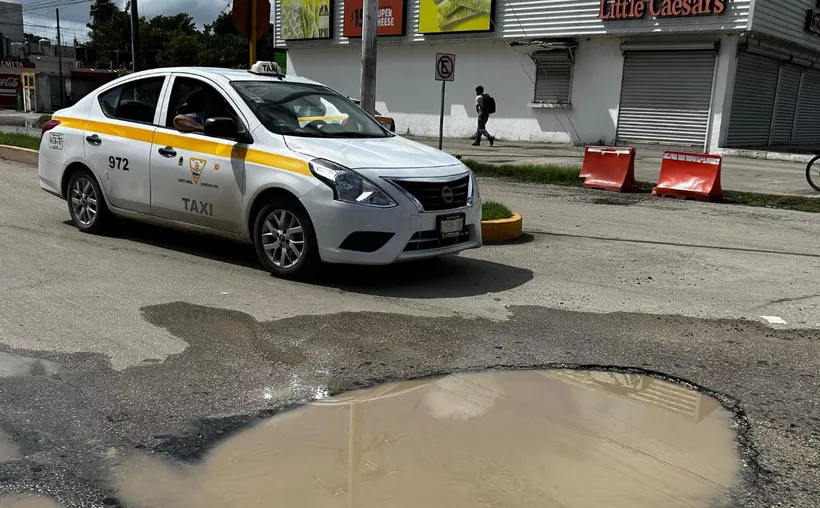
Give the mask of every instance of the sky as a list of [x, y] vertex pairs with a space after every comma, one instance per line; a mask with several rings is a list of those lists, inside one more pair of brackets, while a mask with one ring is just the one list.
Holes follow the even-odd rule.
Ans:
[[[60, 22], [64, 44], [71, 44], [75, 36], [79, 42], [86, 42], [88, 30], [86, 24], [89, 18], [89, 10], [92, 0], [2, 0], [23, 4], [24, 32], [30, 33], [56, 40], [56, 8], [60, 8]], [[199, 27], [214, 20], [220, 12], [230, 8], [230, 0], [138, 0], [139, 16], [148, 18], [162, 14], [170, 15], [185, 12], [191, 15]], [[125, 0], [114, 0], [122, 8], [125, 4]]]

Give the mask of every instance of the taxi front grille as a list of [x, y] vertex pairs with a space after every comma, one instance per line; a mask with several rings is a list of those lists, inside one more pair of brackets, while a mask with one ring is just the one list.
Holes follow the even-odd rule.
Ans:
[[469, 190], [469, 176], [466, 176], [449, 181], [394, 180], [390, 180], [420, 203], [424, 211], [440, 211], [460, 208], [467, 205]]
[[428, 231], [421, 231], [414, 234], [408, 242], [403, 252], [409, 252], [422, 251], [448, 247], [465, 243], [470, 242], [470, 234], [469, 230], [465, 230], [457, 236], [442, 239], [437, 231], [432, 230]]

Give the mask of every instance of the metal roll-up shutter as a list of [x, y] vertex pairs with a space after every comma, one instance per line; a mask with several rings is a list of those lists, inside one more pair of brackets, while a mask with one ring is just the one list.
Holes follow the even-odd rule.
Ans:
[[623, 84], [621, 88], [621, 103], [618, 113], [617, 143], [653, 143], [671, 145], [704, 145], [709, 125], [709, 108], [712, 98], [712, 80], [715, 68], [715, 51], [629, 51], [625, 53]]
[[564, 104], [569, 102], [573, 62], [570, 52], [566, 50], [557, 50], [553, 51], [541, 51], [535, 52], [531, 56], [536, 66], [536, 76], [534, 102], [559, 103]]
[[796, 65], [790, 64], [784, 64], [780, 72], [780, 76], [777, 91], [777, 95], [775, 105], [775, 115], [770, 145], [790, 145], [792, 142], [792, 134], [797, 103], [802, 68]]
[[780, 66], [780, 61], [760, 55], [744, 52], [738, 58], [727, 140], [727, 147], [763, 147], [768, 145]]
[[812, 146], [813, 147], [820, 146], [820, 71], [812, 70], [805, 70], [798, 101], [796, 122], [793, 141], [794, 145]]

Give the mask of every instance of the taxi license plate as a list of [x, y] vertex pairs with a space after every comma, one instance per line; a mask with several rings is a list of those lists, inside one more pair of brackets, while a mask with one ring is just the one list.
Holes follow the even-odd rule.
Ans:
[[463, 214], [456, 215], [438, 216], [438, 228], [440, 236], [443, 239], [456, 237], [460, 235], [464, 229], [465, 217]]
[[56, 150], [63, 150], [63, 134], [59, 133], [49, 133], [49, 148]]

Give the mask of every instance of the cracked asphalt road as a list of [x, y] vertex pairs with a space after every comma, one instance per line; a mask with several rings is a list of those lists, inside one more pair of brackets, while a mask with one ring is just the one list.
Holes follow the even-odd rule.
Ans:
[[[492, 246], [458, 256], [410, 265], [380, 268], [331, 267], [316, 284], [300, 284], [273, 279], [257, 267], [253, 251], [245, 246], [124, 222], [110, 238], [82, 235], [67, 223], [65, 204], [38, 190], [35, 168], [0, 161], [0, 263], [0, 409], [0, 494], [42, 493], [67, 506], [118, 505], [109, 470], [126, 458], [150, 451], [182, 462], [194, 461], [222, 438], [280, 410], [327, 392], [334, 393], [383, 382], [465, 370], [560, 367], [640, 372], [686, 384], [718, 398], [734, 415], [745, 474], [731, 495], [734, 506], [816, 506], [820, 495], [820, 413], [818, 401], [820, 227], [812, 214], [677, 202], [483, 180], [482, 196], [502, 200], [524, 214], [528, 241], [509, 246]], [[788, 324], [767, 326], [760, 316], [781, 316]], [[25, 358], [41, 359], [27, 371]]]

